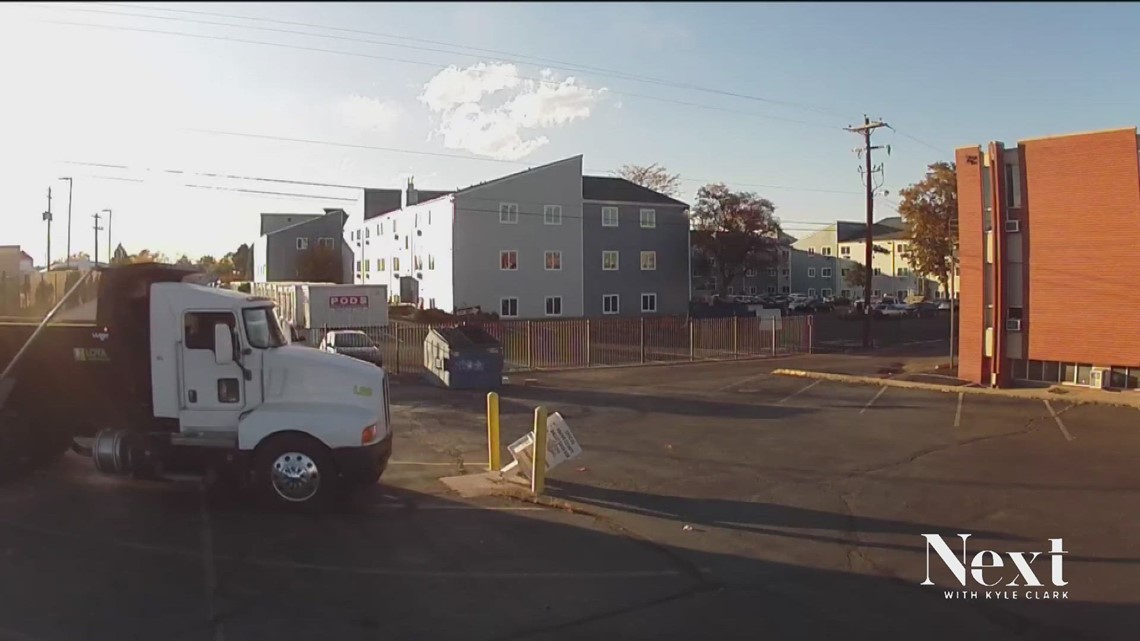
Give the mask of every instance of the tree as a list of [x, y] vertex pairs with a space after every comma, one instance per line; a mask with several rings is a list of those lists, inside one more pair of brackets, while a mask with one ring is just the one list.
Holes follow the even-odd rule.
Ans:
[[188, 267], [194, 264], [188, 256], [184, 254], [182, 254], [175, 263], [177, 266], [184, 267]]
[[691, 213], [693, 227], [692, 244], [698, 251], [698, 268], [718, 276], [717, 291], [723, 295], [727, 287], [749, 269], [765, 269], [778, 263], [780, 225], [774, 214], [775, 208], [773, 203], [750, 192], [733, 192], [725, 184], [713, 184], [700, 187], [697, 196], [698, 200]]
[[168, 263], [169, 261], [165, 255], [160, 252], [152, 252], [148, 249], [144, 249], [130, 257], [130, 263]]
[[297, 278], [302, 281], [317, 282], [340, 283], [343, 279], [343, 269], [340, 254], [337, 250], [320, 245], [312, 245], [307, 249], [302, 251], [298, 257], [297, 266]]
[[632, 165], [623, 165], [616, 173], [620, 177], [647, 188], [673, 197], [680, 191], [680, 174], [670, 174], [664, 167], [655, 163], [648, 166]]
[[211, 255], [204, 255], [198, 259], [196, 264], [204, 271], [208, 273], [214, 273], [218, 261]]
[[232, 271], [236, 271], [240, 280], [252, 280], [253, 266], [252, 262], [253, 260], [252, 249], [248, 244], [243, 243], [233, 252], [226, 255], [223, 259], [229, 258], [233, 267]]
[[906, 256], [916, 272], [935, 276], [945, 291], [949, 291], [948, 285], [952, 266], [953, 241], [952, 231], [957, 229], [957, 211], [956, 168], [954, 163], [938, 162], [929, 166], [924, 179], [900, 191], [901, 200], [898, 210], [909, 231], [910, 240]]
[[859, 299], [867, 281], [866, 277], [867, 271], [862, 263], [855, 262], [853, 266], [849, 268], [844, 279], [845, 284], [853, 290], [861, 293], [853, 298]]

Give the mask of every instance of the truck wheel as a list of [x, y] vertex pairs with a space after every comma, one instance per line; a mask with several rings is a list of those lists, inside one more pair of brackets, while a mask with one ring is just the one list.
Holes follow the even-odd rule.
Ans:
[[330, 452], [323, 444], [310, 437], [297, 434], [284, 434], [272, 437], [258, 448], [254, 456], [254, 482], [256, 490], [263, 500], [270, 504], [292, 510], [312, 510], [328, 505], [337, 492], [337, 472]]

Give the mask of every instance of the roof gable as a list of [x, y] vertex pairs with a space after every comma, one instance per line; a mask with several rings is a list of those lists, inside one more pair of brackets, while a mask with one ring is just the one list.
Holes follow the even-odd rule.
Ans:
[[584, 200], [607, 201], [686, 206], [688, 205], [667, 195], [637, 184], [620, 177], [594, 176], [583, 176], [582, 190]]

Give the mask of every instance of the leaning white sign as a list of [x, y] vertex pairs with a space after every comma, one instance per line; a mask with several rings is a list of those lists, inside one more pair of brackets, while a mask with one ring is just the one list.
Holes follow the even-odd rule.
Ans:
[[[566, 422], [559, 413], [552, 413], [547, 420], [547, 443], [546, 468], [548, 472], [565, 461], [573, 459], [581, 453], [581, 448]], [[531, 469], [534, 446], [534, 437], [533, 432], [529, 432], [522, 437], [509, 445], [508, 449], [517, 463], [508, 467], [517, 469], [529, 478]]]

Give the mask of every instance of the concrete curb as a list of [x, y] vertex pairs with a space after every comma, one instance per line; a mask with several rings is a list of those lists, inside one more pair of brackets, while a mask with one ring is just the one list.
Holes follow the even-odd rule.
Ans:
[[1097, 392], [1093, 390], [1081, 390], [1066, 394], [1050, 393], [1048, 389], [1001, 389], [967, 386], [954, 386], [866, 376], [839, 374], [806, 370], [780, 368], [773, 371], [774, 375], [826, 380], [854, 384], [883, 386], [949, 393], [960, 393], [985, 396], [992, 396], [1030, 400], [1062, 400], [1078, 404], [1096, 404], [1136, 408], [1140, 409], [1140, 394], [1134, 399], [1127, 400], [1107, 398], [1089, 397], [1088, 394]]

